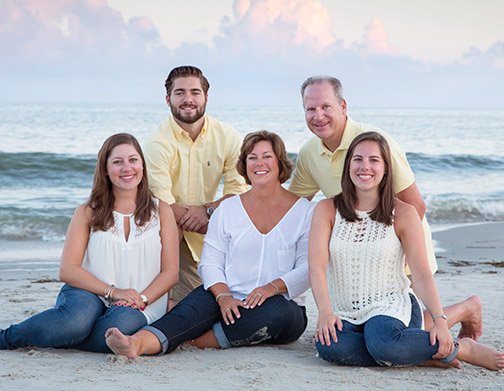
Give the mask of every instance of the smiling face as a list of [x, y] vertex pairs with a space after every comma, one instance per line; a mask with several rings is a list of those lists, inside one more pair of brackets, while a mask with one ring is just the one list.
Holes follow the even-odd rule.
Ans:
[[274, 182], [279, 182], [279, 167], [278, 160], [271, 143], [263, 140], [256, 143], [251, 151], [246, 158], [246, 169], [248, 178], [252, 186], [264, 184], [270, 184]]
[[124, 190], [136, 190], [143, 177], [143, 167], [142, 158], [132, 144], [120, 144], [112, 149], [108, 158], [107, 159], [107, 174], [112, 184], [113, 191]]
[[385, 165], [378, 142], [366, 140], [359, 143], [355, 148], [350, 161], [349, 172], [351, 180], [355, 186], [357, 191], [374, 191], [378, 192], [378, 188], [384, 176], [385, 170]]
[[332, 151], [336, 150], [340, 143], [346, 123], [346, 101], [343, 99], [338, 99], [335, 94], [334, 89], [329, 82], [325, 81], [308, 85], [304, 91], [303, 98], [303, 103], [305, 114], [305, 118], [308, 128], [319, 138], [323, 141], [327, 148]]
[[177, 120], [185, 124], [193, 124], [202, 118], [205, 113], [207, 100], [207, 96], [204, 92], [199, 78], [192, 76], [180, 77], [174, 80], [173, 87], [169, 96], [167, 96], [167, 102], [170, 107], [173, 117]]

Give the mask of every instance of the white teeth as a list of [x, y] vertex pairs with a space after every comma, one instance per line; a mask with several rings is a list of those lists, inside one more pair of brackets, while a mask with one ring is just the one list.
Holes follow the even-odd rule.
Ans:
[[262, 175], [267, 173], [267, 171], [255, 171], [254, 173], [258, 175]]
[[358, 175], [358, 177], [365, 180], [373, 178], [372, 177], [372, 175], [364, 175], [360, 174], [362, 175]]
[[128, 180], [132, 179], [134, 176], [135, 175], [129, 175], [127, 176], [122, 176], [121, 179]]

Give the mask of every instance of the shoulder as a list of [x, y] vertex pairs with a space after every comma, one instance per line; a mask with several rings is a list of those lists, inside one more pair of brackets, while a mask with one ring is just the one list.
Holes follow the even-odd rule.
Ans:
[[320, 140], [316, 136], [312, 136], [304, 143], [299, 152], [299, 156], [304, 156], [309, 155], [319, 150], [320, 144]]
[[396, 226], [400, 227], [404, 227], [416, 222], [422, 223], [415, 207], [396, 198], [395, 200], [394, 213], [394, 222]]
[[330, 212], [335, 213], [336, 211], [333, 198], [329, 198], [320, 201], [316, 204], [315, 211], [318, 213], [326, 213]]
[[80, 205], [78, 208], [75, 209], [72, 219], [72, 224], [77, 224], [90, 225], [93, 216], [93, 212], [88, 203]]
[[296, 164], [301, 163], [308, 166], [312, 164], [316, 164], [316, 159], [320, 156], [321, 144], [320, 146], [321, 141], [317, 137], [313, 136], [305, 142], [299, 151]]
[[220, 211], [221, 214], [224, 211], [231, 210], [235, 210], [235, 208], [239, 207], [240, 203], [240, 196], [238, 195], [234, 195], [232, 196], [227, 198], [222, 201], [216, 209], [215, 211]]
[[174, 218], [173, 210], [172, 209], [170, 205], [164, 201], [160, 200], [156, 198], [153, 198], [155, 202], [157, 205], [159, 217], [162, 224], [165, 219], [169, 219]]
[[157, 145], [167, 146], [168, 145], [176, 142], [170, 122], [170, 118], [167, 118], [156, 128], [151, 131], [147, 137], [143, 147], [147, 148], [151, 148]]
[[206, 115], [206, 117], [208, 125], [208, 129], [211, 131], [218, 131], [218, 132], [223, 134], [224, 135], [228, 135], [240, 137], [240, 135], [238, 132], [234, 127], [227, 123], [221, 121], [211, 116]]
[[319, 202], [316, 206], [314, 212], [314, 221], [320, 220], [333, 222], [335, 218], [336, 210], [333, 199], [332, 198], [326, 199]]

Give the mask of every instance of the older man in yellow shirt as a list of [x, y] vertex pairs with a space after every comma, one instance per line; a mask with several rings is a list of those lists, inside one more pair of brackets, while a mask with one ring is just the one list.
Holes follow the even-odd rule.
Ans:
[[[202, 283], [197, 271], [197, 267], [202, 251], [204, 235], [210, 216], [223, 199], [246, 190], [245, 182], [235, 169], [241, 145], [241, 137], [233, 127], [204, 114], [208, 97], [209, 82], [200, 70], [193, 66], [180, 66], [171, 71], [166, 81], [166, 101], [171, 110], [172, 115], [153, 131], [144, 146], [151, 190], [155, 196], [171, 205], [179, 228], [180, 236], [180, 264], [179, 283], [171, 293], [172, 304], [182, 299], [193, 289]], [[224, 182], [223, 197], [215, 201], [221, 178]]]
[[[423, 222], [429, 265], [433, 274], [438, 270], [429, 226], [425, 218], [426, 206], [417, 187], [413, 174], [405, 154], [398, 144], [383, 131], [354, 121], [347, 115], [347, 105], [343, 95], [343, 90], [340, 80], [330, 76], [314, 76], [307, 79], [301, 87], [301, 91], [307, 126], [315, 136], [308, 140], [300, 150], [293, 178], [289, 189], [296, 194], [311, 199], [320, 189], [328, 199], [341, 192], [341, 179], [345, 155], [351, 142], [358, 134], [368, 131], [378, 131], [386, 138], [390, 146], [396, 196], [403, 201], [414, 206]], [[456, 323], [461, 323], [459, 337], [468, 337], [476, 340], [482, 333], [482, 311], [480, 299], [476, 296], [472, 296], [464, 301], [445, 308], [443, 316], [451, 328]], [[433, 320], [430, 314], [424, 313], [425, 324], [427, 331], [433, 326]]]

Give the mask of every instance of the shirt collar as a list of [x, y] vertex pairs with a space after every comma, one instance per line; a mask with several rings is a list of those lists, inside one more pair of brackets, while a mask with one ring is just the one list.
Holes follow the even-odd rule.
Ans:
[[[172, 128], [177, 139], [180, 140], [186, 138], [190, 138], [188, 134], [175, 120], [173, 116], [174, 115], [170, 115], [169, 121], [170, 121], [171, 128]], [[208, 118], [205, 114], [204, 119], [204, 123], [199, 135], [198, 134], [198, 138], [204, 138], [207, 132], [208, 126]]]
[[331, 156], [335, 154], [339, 151], [345, 151], [349, 149], [350, 144], [357, 134], [357, 123], [354, 121], [347, 115], [347, 117], [342, 139], [340, 144], [338, 148], [332, 153], [324, 144], [322, 140], [318, 139], [318, 151], [319, 155], [327, 155]]

